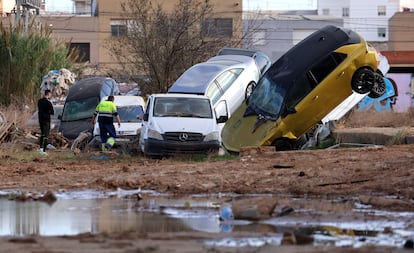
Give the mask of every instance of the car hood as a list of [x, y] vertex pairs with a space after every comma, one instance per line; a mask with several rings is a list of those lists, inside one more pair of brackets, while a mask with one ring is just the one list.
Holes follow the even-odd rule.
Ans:
[[188, 132], [201, 133], [204, 135], [209, 133], [213, 131], [217, 131], [218, 127], [216, 122], [210, 118], [205, 119], [201, 118], [183, 117], [156, 117], [154, 123], [159, 130], [161, 134], [168, 132]]
[[[277, 122], [270, 120], [264, 120], [259, 123], [257, 115], [243, 116], [247, 108], [247, 104], [244, 102], [235, 112], [226, 123], [223, 128], [221, 134], [223, 146], [228, 150], [234, 152], [239, 152], [241, 147], [248, 146], [259, 146], [263, 145], [268, 138], [269, 134], [272, 130], [273, 136], [278, 129], [274, 126]], [[272, 143], [266, 144], [269, 145]]]

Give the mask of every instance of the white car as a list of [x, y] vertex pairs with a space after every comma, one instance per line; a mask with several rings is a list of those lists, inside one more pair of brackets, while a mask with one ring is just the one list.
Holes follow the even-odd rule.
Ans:
[[[118, 127], [118, 124], [114, 124], [117, 136], [115, 141], [116, 143], [123, 142], [131, 142], [138, 139], [140, 134], [142, 122], [141, 121], [144, 109], [145, 103], [144, 99], [140, 96], [123, 96], [114, 96], [114, 102], [117, 107], [117, 111], [120, 117], [121, 121], [121, 127]], [[97, 119], [93, 132], [94, 138], [100, 141], [99, 132], [99, 125]], [[107, 96], [102, 99], [107, 101]]]
[[[228, 115], [224, 115], [216, 116], [216, 114], [209, 97], [203, 95], [185, 94], [152, 94], [148, 99], [145, 112], [143, 118], [141, 133], [139, 142], [141, 150], [145, 155], [154, 156], [161, 156], [172, 155], [178, 153], [199, 153], [218, 152], [221, 144], [220, 132], [218, 123], [223, 123], [228, 119]], [[220, 103], [225, 108], [224, 101]]]
[[[59, 128], [60, 122], [59, 116], [62, 114], [63, 108], [63, 104], [55, 104], [54, 106], [53, 104], [54, 110], [54, 115], [51, 116], [51, 122], [50, 129], [51, 127], [51, 132], [57, 132]], [[28, 120], [27, 125], [28, 127], [33, 128], [39, 128], [38, 111], [36, 110], [32, 115], [30, 119]]]
[[228, 107], [229, 117], [234, 112], [251, 93], [255, 87], [260, 77], [260, 70], [254, 58], [242, 55], [221, 55], [210, 58], [208, 61], [194, 65], [183, 73], [173, 84], [169, 89], [168, 93], [196, 94], [201, 95], [205, 95], [211, 98], [215, 109], [220, 101], [225, 100]]

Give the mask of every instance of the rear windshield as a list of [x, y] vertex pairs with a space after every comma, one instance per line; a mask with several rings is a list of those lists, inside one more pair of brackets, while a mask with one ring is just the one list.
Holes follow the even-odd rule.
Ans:
[[137, 105], [133, 105], [131, 106], [124, 106], [120, 107], [120, 106], [117, 107], [117, 111], [119, 115], [122, 122], [141, 122], [141, 120], [137, 117], [143, 115], [143, 110], [142, 106]]

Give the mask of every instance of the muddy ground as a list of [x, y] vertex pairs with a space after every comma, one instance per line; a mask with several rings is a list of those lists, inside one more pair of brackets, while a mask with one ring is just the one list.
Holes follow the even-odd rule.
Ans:
[[[79, 189], [89, 189], [104, 190], [121, 188], [153, 190], [174, 195], [232, 193], [242, 194], [257, 193], [271, 194], [276, 201], [287, 196], [331, 200], [355, 200], [381, 210], [414, 211], [414, 145], [393, 145], [280, 152], [276, 152], [270, 148], [253, 148], [245, 150], [240, 156], [233, 156], [220, 160], [213, 156], [197, 162], [186, 158], [152, 159], [138, 155], [92, 152], [73, 153], [67, 148], [48, 151], [48, 156], [40, 155], [22, 139], [0, 145], [0, 190], [12, 189], [24, 192], [67, 191]], [[413, 252], [409, 249], [366, 246], [361, 248], [300, 245], [294, 240], [280, 246], [273, 246], [224, 248], [204, 245], [201, 240], [209, 238], [218, 238], [230, 235], [202, 233], [202, 232], [163, 234], [129, 232], [125, 233], [83, 234], [76, 236], [65, 236], [43, 237], [39, 236], [19, 237], [0, 237], [0, 252], [48, 252], [52, 253], [87, 252], [105, 253], [110, 252], [283, 252]], [[234, 232], [232, 236], [245, 236]]]
[[[79, 189], [145, 189], [178, 195], [202, 193], [269, 193], [281, 196], [314, 197], [328, 199], [358, 199], [379, 209], [405, 211], [414, 211], [413, 199], [414, 195], [414, 145], [395, 145], [354, 148], [277, 152], [267, 148], [252, 148], [239, 157], [235, 156], [223, 161], [208, 160], [195, 162], [184, 159], [150, 159], [139, 156], [129, 156], [106, 153], [107, 160], [95, 160], [103, 154], [98, 152], [74, 154], [67, 150], [49, 151], [49, 156], [43, 156], [33, 151], [20, 151], [11, 147], [1, 149], [0, 189], [13, 189], [42, 192], [49, 190], [55, 191]], [[15, 252], [274, 252], [271, 246], [256, 248], [227, 248], [207, 247], [200, 243], [200, 239], [221, 236], [201, 233], [181, 234], [142, 234], [128, 233], [118, 234], [82, 235], [71, 237], [0, 238], [1, 247], [0, 252], [10, 251]], [[312, 246], [291, 245], [277, 247], [278, 252], [339, 252], [372, 252], [373, 248], [345, 249], [312, 247]], [[383, 248], [375, 248], [375, 252], [391, 252]], [[384, 196], [392, 196], [397, 197], [391, 200]], [[393, 253], [404, 249], [392, 249]]]

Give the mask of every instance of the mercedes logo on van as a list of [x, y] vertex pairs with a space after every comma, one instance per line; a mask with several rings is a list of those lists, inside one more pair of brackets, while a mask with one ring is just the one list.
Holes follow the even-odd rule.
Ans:
[[188, 134], [186, 133], [180, 133], [179, 136], [179, 140], [183, 142], [187, 140], [188, 138]]

